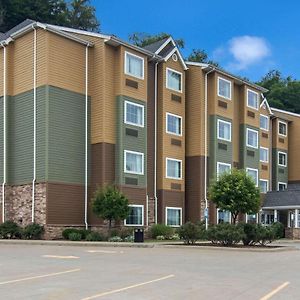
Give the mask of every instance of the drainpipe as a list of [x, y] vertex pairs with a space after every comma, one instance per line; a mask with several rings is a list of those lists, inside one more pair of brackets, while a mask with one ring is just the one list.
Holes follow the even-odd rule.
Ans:
[[208, 83], [207, 78], [208, 80], [208, 74], [209, 74], [215, 70], [215, 68], [213, 68], [205, 74], [205, 118], [204, 122], [205, 122], [204, 126], [205, 138], [205, 166], [204, 183], [204, 187], [205, 207], [205, 225], [206, 231], [208, 228], [208, 208], [207, 189], [207, 143], [208, 145], [207, 136], [207, 123], [208, 103], [208, 89], [207, 87]]
[[6, 175], [6, 102], [7, 98], [6, 93], [6, 47], [5, 45], [1, 43], [1, 45], [3, 48], [3, 98], [3, 173], [2, 194], [2, 221], [5, 222], [5, 195]]
[[33, 127], [34, 142], [33, 149], [33, 170], [32, 191], [32, 222], [33, 224], [35, 220], [34, 216], [35, 202], [35, 192], [36, 172], [36, 74], [37, 68], [36, 64], [37, 60], [37, 34], [36, 29], [33, 25], [34, 35], [33, 56], [33, 96], [34, 106]]
[[88, 156], [88, 45], [86, 46], [85, 57], [85, 199], [84, 216], [85, 228], [88, 229], [87, 211], [88, 207]]
[[157, 78], [158, 66], [158, 62], [156, 62], [155, 65], [155, 80], [154, 85], [155, 89], [154, 94], [155, 92], [154, 99], [154, 129], [155, 133], [154, 144], [154, 190], [155, 208], [155, 223], [156, 225], [158, 221], [157, 214], [158, 209], [157, 192]]

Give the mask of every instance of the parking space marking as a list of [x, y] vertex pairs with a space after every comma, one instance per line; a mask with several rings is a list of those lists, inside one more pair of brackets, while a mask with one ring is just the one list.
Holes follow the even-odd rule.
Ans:
[[[92, 253], [102, 253], [113, 254], [117, 253], [117, 251], [103, 250], [88, 250], [85, 252]], [[122, 253], [122, 252], [123, 251], [119, 252]]]
[[286, 282], [276, 288], [266, 295], [263, 297], [259, 299], [261, 300], [267, 300], [274, 296], [277, 293], [281, 290], [288, 286], [290, 283], [291, 282]]
[[118, 293], [124, 291], [142, 286], [160, 281], [168, 279], [175, 277], [175, 275], [171, 274], [172, 275], [165, 276], [160, 278], [145, 282], [122, 288], [105, 292], [88, 297], [81, 299], [82, 300], [90, 300], [113, 294]]
[[80, 269], [72, 269], [70, 270], [59, 272], [36, 276], [23, 278], [12, 280], [1, 282], [0, 281], [0, 285], [11, 284], [11, 283], [15, 283], [19, 282], [32, 280], [42, 278], [56, 276], [66, 274], [80, 271]]
[[75, 256], [66, 256], [50, 255], [42, 255], [42, 257], [47, 258], [51, 258], [66, 259], [79, 259], [79, 257]]

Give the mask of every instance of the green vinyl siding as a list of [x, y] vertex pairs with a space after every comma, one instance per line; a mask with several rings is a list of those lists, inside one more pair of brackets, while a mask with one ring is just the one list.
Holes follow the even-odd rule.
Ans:
[[278, 182], [288, 183], [288, 167], [279, 166], [278, 163], [278, 152], [283, 152], [287, 154], [287, 160], [289, 159], [287, 151], [285, 150], [274, 148], [272, 150], [272, 188], [273, 190], [277, 190], [278, 188]]
[[[125, 178], [129, 178], [137, 180], [137, 186], [142, 187], [146, 187], [146, 178], [147, 170], [146, 166], [147, 154], [147, 136], [146, 134], [147, 122], [146, 118], [147, 114], [147, 107], [145, 102], [122, 95], [117, 97], [117, 132], [116, 155], [116, 180], [117, 184], [125, 185]], [[124, 173], [124, 150], [126, 150], [144, 153], [144, 174], [142, 175]], [[139, 104], [144, 106], [144, 127], [142, 127], [126, 124], [124, 122], [124, 105], [125, 101], [128, 101]], [[126, 135], [126, 128], [136, 130], [138, 137]]]

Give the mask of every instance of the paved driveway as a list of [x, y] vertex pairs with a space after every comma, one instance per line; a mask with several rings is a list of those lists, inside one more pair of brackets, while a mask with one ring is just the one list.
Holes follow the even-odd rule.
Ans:
[[136, 248], [49, 246], [27, 245], [6, 245], [0, 244], [0, 299], [69, 299], [73, 300], [106, 299], [222, 299], [263, 299], [300, 299], [300, 250], [282, 252], [268, 253], [254, 252], [207, 250], [196, 248]]

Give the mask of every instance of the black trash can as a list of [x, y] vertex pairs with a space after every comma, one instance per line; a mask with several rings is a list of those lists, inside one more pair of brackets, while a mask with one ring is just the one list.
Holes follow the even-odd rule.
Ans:
[[144, 233], [143, 229], [135, 229], [134, 232], [134, 242], [137, 243], [143, 243], [144, 241]]

